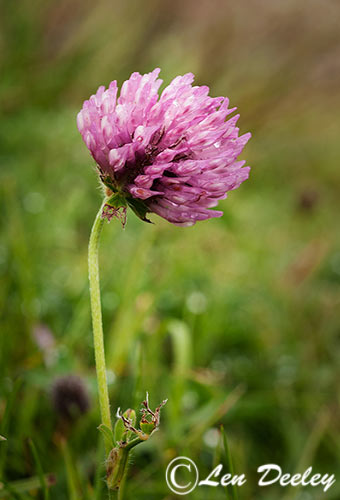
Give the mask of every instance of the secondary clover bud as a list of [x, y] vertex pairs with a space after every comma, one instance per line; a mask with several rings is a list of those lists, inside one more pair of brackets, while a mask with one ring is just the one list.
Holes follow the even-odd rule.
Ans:
[[113, 432], [100, 425], [100, 429], [103, 433], [110, 438], [110, 433], [112, 434], [111, 438], [114, 446], [109, 455], [106, 463], [107, 477], [107, 484], [110, 489], [119, 489], [122, 480], [126, 470], [130, 450], [142, 442], [147, 440], [158, 428], [160, 420], [160, 412], [162, 407], [166, 404], [167, 400], [164, 400], [154, 411], [150, 410], [147, 393], [145, 401], [142, 402], [140, 428], [136, 428], [136, 412], [130, 408], [123, 413], [118, 408], [116, 417], [118, 418]]
[[142, 220], [149, 222], [146, 215], [152, 212], [178, 226], [191, 226], [198, 221], [221, 216], [223, 212], [210, 209], [217, 205], [219, 200], [226, 198], [228, 192], [237, 188], [249, 175], [249, 167], [243, 167], [246, 162], [237, 160], [250, 137], [249, 133], [239, 136], [239, 129], [236, 125], [239, 115], [226, 119], [237, 108], [229, 108], [229, 98], [209, 96], [209, 86], [193, 86], [194, 75], [190, 73], [175, 78], [159, 95], [158, 91], [162, 81], [158, 77], [160, 70], [156, 69], [148, 74], [133, 73], [123, 84], [119, 95], [116, 81], [111, 82], [107, 89], [103, 86], [85, 102], [77, 118], [78, 128], [87, 147], [95, 160], [100, 178], [107, 190], [108, 200], [102, 215], [109, 220], [114, 216], [120, 217], [125, 224], [127, 206], [131, 208]]

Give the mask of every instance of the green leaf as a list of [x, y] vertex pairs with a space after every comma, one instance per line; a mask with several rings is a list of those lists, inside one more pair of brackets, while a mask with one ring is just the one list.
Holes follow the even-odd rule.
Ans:
[[131, 197], [127, 198], [127, 202], [129, 206], [139, 218], [143, 221], [148, 223], [152, 223], [146, 216], [146, 214], [150, 211], [145, 203], [141, 200], [134, 198], [129, 198]]
[[111, 448], [112, 448], [115, 446], [115, 442], [113, 433], [111, 429], [107, 426], [105, 424], [101, 424], [98, 428], [98, 429], [103, 435], [106, 441], [110, 444]]

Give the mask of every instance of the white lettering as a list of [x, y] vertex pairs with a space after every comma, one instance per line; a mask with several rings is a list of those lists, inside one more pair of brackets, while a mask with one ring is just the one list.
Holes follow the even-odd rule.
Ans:
[[179, 489], [184, 489], [188, 488], [191, 484], [191, 482], [190, 482], [186, 485], [180, 485], [176, 482], [175, 478], [175, 474], [178, 468], [180, 467], [184, 467], [191, 471], [191, 467], [190, 464], [178, 464], [171, 470], [170, 479], [172, 485]]
[[330, 477], [327, 473], [326, 475], [322, 477], [321, 482], [321, 484], [325, 486], [324, 488], [324, 492], [326, 492], [336, 481], [334, 475], [330, 475]]
[[[259, 486], [266, 486], [274, 483], [278, 481], [282, 475], [282, 471], [281, 467], [275, 464], [268, 464], [260, 466], [257, 470], [257, 472], [260, 473], [264, 472], [264, 473], [261, 477], [258, 483]], [[279, 473], [278, 474], [275, 478], [270, 480], [266, 482], [264, 481], [267, 476], [271, 470], [277, 471]]]
[[246, 479], [244, 474], [243, 474], [239, 476], [238, 475], [232, 476], [232, 475], [228, 473], [222, 477], [220, 482], [221, 486], [226, 487], [224, 486], [232, 485], [236, 486], [241, 486], [246, 483]]
[[220, 474], [222, 470], [222, 465], [220, 464], [214, 468], [212, 472], [208, 475], [206, 479], [202, 480], [199, 482], [199, 486], [204, 485], [210, 486], [214, 486], [215, 487], [219, 485], [220, 484], [216, 481], [211, 481], [210, 479], [213, 477], [218, 477]]
[[[334, 475], [327, 475], [321, 476], [321, 474], [315, 474], [311, 477], [312, 471], [312, 467], [310, 467], [302, 474], [296, 474], [292, 476], [289, 474], [282, 474], [282, 470], [281, 467], [275, 464], [268, 464], [260, 466], [257, 470], [257, 472], [262, 474], [258, 483], [259, 486], [268, 486], [278, 481], [282, 487], [291, 486], [295, 487], [300, 485], [305, 486], [311, 485], [309, 486], [315, 487], [320, 485], [324, 486], [323, 490], [326, 492], [336, 481]], [[277, 473], [275, 476], [271, 475], [270, 478], [266, 479], [271, 472]]]

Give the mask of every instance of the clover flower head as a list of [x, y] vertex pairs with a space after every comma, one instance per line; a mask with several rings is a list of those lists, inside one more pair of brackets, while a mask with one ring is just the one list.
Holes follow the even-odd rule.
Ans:
[[239, 115], [230, 116], [237, 108], [229, 108], [229, 99], [222, 97], [210, 98], [208, 86], [193, 86], [194, 75], [190, 73], [175, 78], [159, 95], [158, 91], [162, 81], [158, 77], [160, 70], [156, 69], [148, 74], [133, 73], [123, 84], [119, 95], [116, 81], [111, 82], [107, 90], [102, 86], [85, 102], [77, 118], [78, 128], [97, 165], [99, 175], [111, 198], [103, 210], [103, 216], [109, 219], [113, 216], [125, 217], [126, 207], [130, 206], [141, 219], [149, 222], [146, 216], [149, 212], [155, 213], [172, 223], [181, 226], [189, 226], [198, 221], [221, 216], [223, 212], [211, 209], [222, 199], [226, 198], [228, 192], [239, 187], [242, 182], [248, 178], [250, 168], [237, 159], [250, 137], [249, 133], [239, 136], [239, 130], [236, 125]]
[[79, 377], [75, 375], [66, 375], [56, 378], [54, 381], [51, 388], [51, 399], [56, 413], [62, 418], [68, 421], [73, 421], [89, 410], [90, 406], [90, 401], [87, 388], [83, 380]]

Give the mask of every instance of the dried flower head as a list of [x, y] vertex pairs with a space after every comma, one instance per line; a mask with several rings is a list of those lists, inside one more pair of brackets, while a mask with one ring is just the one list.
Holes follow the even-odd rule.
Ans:
[[160, 413], [163, 406], [167, 403], [167, 399], [162, 401], [160, 405], [153, 412], [149, 406], [149, 396], [146, 392], [146, 399], [142, 403], [140, 426], [139, 430], [134, 427], [135, 423], [129, 416], [127, 413], [132, 410], [128, 410], [124, 415], [121, 412], [119, 407], [115, 416], [122, 421], [124, 428], [137, 436], [142, 440], [147, 440], [152, 433], [158, 429], [160, 421]]
[[229, 99], [222, 97], [210, 98], [208, 86], [192, 86], [194, 75], [190, 73], [175, 78], [159, 96], [158, 90], [162, 82], [158, 77], [160, 69], [156, 69], [148, 74], [133, 73], [122, 86], [120, 94], [117, 100], [117, 81], [111, 82], [107, 91], [102, 85], [94, 96], [85, 102], [77, 118], [78, 129], [97, 164], [100, 178], [112, 196], [103, 212], [103, 216], [109, 219], [113, 216], [125, 217], [126, 207], [130, 206], [141, 219], [147, 221], [146, 214], [151, 211], [177, 225], [190, 226], [197, 221], [221, 216], [223, 212], [210, 209], [217, 205], [219, 200], [226, 198], [227, 192], [237, 188], [249, 175], [249, 167], [243, 167], [245, 162], [236, 160], [250, 137], [250, 133], [240, 136], [236, 123], [240, 115], [225, 120], [236, 108], [228, 109]]
[[68, 421], [72, 421], [81, 415], [87, 412], [90, 406], [90, 402], [87, 389], [82, 379], [75, 375], [67, 375], [59, 377], [53, 382], [51, 390], [51, 398], [55, 411], [64, 419]]
[[122, 413], [119, 407], [116, 414], [117, 419], [114, 429], [114, 433], [103, 424], [99, 426], [99, 430], [111, 441], [112, 448], [106, 462], [106, 467], [107, 473], [106, 478], [109, 489], [118, 490], [125, 473], [129, 454], [132, 449], [139, 444], [149, 439], [154, 432], [158, 430], [160, 419], [160, 414], [162, 407], [166, 404], [167, 400], [162, 401], [160, 405], [153, 411], [149, 408], [149, 398], [147, 392], [146, 398], [142, 403], [140, 426], [139, 430], [136, 425], [136, 411], [129, 409]]

